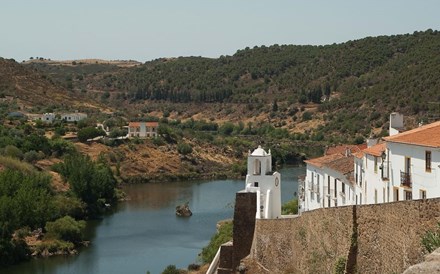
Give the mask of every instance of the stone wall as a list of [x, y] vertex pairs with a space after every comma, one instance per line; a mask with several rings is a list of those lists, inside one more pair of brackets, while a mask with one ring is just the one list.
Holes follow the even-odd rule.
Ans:
[[421, 244], [421, 237], [428, 230], [433, 230], [440, 219], [440, 198], [426, 200], [406, 201], [376, 205], [352, 206], [317, 210], [305, 213], [300, 217], [288, 219], [268, 220], [257, 220], [251, 253], [250, 260], [267, 269], [271, 273], [333, 273], [336, 262], [344, 257], [354, 268], [347, 268], [349, 273], [401, 273], [409, 266], [423, 260], [423, 252]]
[[351, 242], [352, 228], [352, 207], [342, 207], [337, 209], [320, 209], [310, 212], [305, 213], [300, 217], [288, 219], [268, 220], [257, 220], [252, 249], [251, 257], [257, 261], [272, 273], [332, 273], [334, 264], [339, 257], [347, 257]]

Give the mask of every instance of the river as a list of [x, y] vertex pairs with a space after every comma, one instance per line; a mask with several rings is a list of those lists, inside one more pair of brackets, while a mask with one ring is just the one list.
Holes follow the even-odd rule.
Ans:
[[[189, 264], [198, 262], [197, 257], [203, 247], [207, 245], [209, 240], [216, 230], [216, 223], [221, 220], [233, 217], [233, 209], [235, 193], [244, 188], [244, 180], [214, 180], [206, 181], [141, 184], [126, 186], [123, 190], [131, 197], [129, 201], [119, 203], [113, 212], [106, 215], [99, 220], [88, 222], [86, 235], [91, 241], [91, 246], [81, 249], [79, 254], [75, 256], [63, 256], [40, 259], [35, 259], [4, 269], [0, 269], [0, 273], [17, 274], [49, 274], [56, 273], [76, 274], [80, 273], [101, 274], [140, 273], [145, 274], [148, 270], [153, 274], [160, 273], [168, 264], [173, 264], [180, 268], [186, 268]], [[282, 199], [283, 203], [293, 198], [293, 193], [297, 191], [297, 177], [305, 172], [305, 167], [286, 167], [280, 171], [282, 178]], [[191, 218], [180, 218], [175, 216], [175, 206], [188, 201], [193, 214]]]

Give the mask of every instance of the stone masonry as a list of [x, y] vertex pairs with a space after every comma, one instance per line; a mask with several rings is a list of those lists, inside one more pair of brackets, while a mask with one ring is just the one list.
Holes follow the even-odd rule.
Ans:
[[245, 262], [267, 269], [263, 272], [254, 271], [253, 274], [270, 272], [271, 273], [334, 273], [335, 264], [339, 260], [348, 260], [346, 273], [402, 273], [406, 268], [423, 260], [423, 248], [421, 244], [421, 237], [429, 230], [434, 230], [440, 219], [440, 198], [435, 199], [406, 201], [374, 205], [350, 206], [310, 211], [297, 218], [272, 220], [257, 220], [255, 226], [255, 233], [250, 258]]

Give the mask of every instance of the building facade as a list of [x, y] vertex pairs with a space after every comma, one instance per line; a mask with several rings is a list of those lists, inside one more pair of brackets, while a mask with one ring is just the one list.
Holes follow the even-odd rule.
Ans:
[[142, 138], [153, 137], [157, 137], [158, 135], [158, 122], [130, 122], [128, 128], [128, 136], [131, 138], [135, 137]]
[[354, 204], [373, 204], [416, 199], [436, 198], [440, 196], [440, 121], [401, 133], [403, 117], [399, 114], [393, 113], [390, 117], [390, 136], [384, 138], [377, 143], [351, 155], [346, 155], [344, 162], [352, 161], [352, 177], [348, 168], [343, 168], [343, 157], [339, 154], [327, 155], [318, 158], [307, 160], [307, 169], [302, 193], [300, 193], [300, 205], [301, 211], [305, 211], [320, 208]]
[[74, 113], [65, 113], [61, 114], [61, 120], [63, 120], [67, 122], [77, 122], [87, 118], [87, 114], [83, 113], [76, 112]]

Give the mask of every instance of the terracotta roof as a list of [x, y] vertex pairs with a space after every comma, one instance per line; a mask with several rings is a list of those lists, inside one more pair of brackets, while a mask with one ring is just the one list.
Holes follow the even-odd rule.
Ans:
[[316, 166], [320, 168], [326, 167], [334, 170], [339, 172], [343, 174], [347, 174], [354, 171], [354, 158], [355, 157], [351, 156], [346, 157], [345, 155], [339, 154], [334, 154], [330, 155], [326, 155], [321, 157], [308, 160], [304, 161], [305, 162], [312, 165]]
[[338, 154], [345, 154], [347, 148], [350, 149], [350, 152], [353, 153], [359, 152], [367, 147], [367, 144], [354, 145], [350, 145], [344, 144], [346, 145], [340, 145], [336, 146], [328, 147], [325, 152], [325, 155]]
[[383, 138], [387, 141], [392, 142], [401, 143], [439, 148], [440, 146], [440, 121], [439, 121], [411, 130], [391, 136]]
[[158, 126], [158, 122], [147, 122], [145, 123], [147, 127], [157, 127]]
[[140, 122], [129, 122], [129, 127], [139, 127], [140, 126]]
[[353, 154], [354, 156], [355, 157], [360, 159], [363, 158], [364, 154], [364, 152], [360, 151], [361, 152], [357, 152]]
[[351, 156], [347, 157], [343, 156], [345, 157], [340, 158], [328, 163], [326, 166], [329, 168], [339, 172], [342, 174], [346, 174], [350, 173], [354, 171], [354, 157]]
[[380, 157], [382, 154], [386, 149], [386, 143], [381, 143], [370, 147], [363, 150], [363, 153], [371, 155], [378, 157]]
[[158, 122], [129, 122], [129, 127], [140, 127], [140, 125], [144, 123], [146, 125], [144, 126], [151, 127], [156, 127], [158, 126]]
[[321, 168], [322, 167], [326, 165], [328, 163], [335, 160], [345, 156], [341, 154], [334, 154], [330, 155], [327, 155], [320, 157], [307, 160], [303, 161], [307, 163]]

